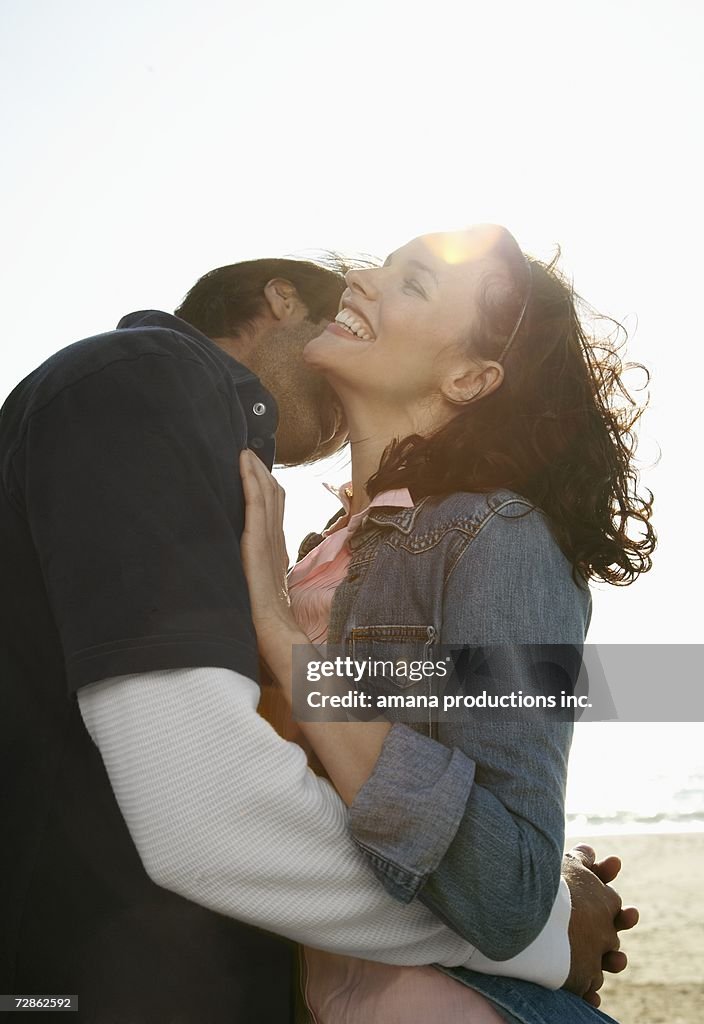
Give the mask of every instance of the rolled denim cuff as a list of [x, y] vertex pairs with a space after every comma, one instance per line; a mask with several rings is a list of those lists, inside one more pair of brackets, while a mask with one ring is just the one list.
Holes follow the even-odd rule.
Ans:
[[390, 894], [404, 903], [412, 900], [442, 860], [459, 827], [474, 780], [475, 763], [458, 749], [451, 749], [403, 725], [395, 724], [389, 732], [371, 776], [360, 790], [349, 811], [350, 828], [353, 839], [367, 857], [377, 876]]

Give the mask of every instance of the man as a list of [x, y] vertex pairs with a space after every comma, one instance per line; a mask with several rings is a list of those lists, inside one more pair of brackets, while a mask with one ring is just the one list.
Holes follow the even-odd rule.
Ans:
[[[4, 780], [12, 779], [5, 808], [2, 991], [32, 994], [78, 994], [81, 1021], [101, 1022], [285, 1022], [292, 1013], [293, 946], [270, 931], [333, 950], [404, 963], [464, 963], [472, 949], [419, 905], [404, 907], [387, 897], [347, 834], [344, 810], [329, 786], [309, 774], [302, 751], [280, 739], [257, 714], [257, 655], [239, 552], [244, 513], [237, 452], [249, 446], [271, 467], [275, 430], [280, 463], [301, 463], [335, 450], [345, 435], [337, 403], [324, 382], [308, 375], [299, 356], [304, 346], [335, 313], [344, 282], [340, 273], [306, 263], [274, 259], [213, 270], [193, 288], [175, 316], [151, 311], [126, 316], [115, 331], [76, 343], [53, 356], [17, 387], [5, 404], [0, 421], [1, 470]], [[582, 971], [581, 991], [598, 988], [601, 953], [615, 944], [613, 895], [591, 872], [572, 866], [580, 884], [597, 892], [583, 902], [600, 923], [581, 937], [573, 922], [573, 972]], [[555, 952], [547, 925], [535, 948]]]

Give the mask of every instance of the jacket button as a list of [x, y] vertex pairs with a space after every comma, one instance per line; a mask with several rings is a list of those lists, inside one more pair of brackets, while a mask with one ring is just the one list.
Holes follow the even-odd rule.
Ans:
[[262, 448], [265, 442], [259, 437], [254, 437], [249, 440], [249, 446], [253, 449], [258, 450]]
[[252, 410], [255, 415], [259, 416], [263, 415], [266, 411], [266, 406], [263, 402], [258, 402], [253, 405]]

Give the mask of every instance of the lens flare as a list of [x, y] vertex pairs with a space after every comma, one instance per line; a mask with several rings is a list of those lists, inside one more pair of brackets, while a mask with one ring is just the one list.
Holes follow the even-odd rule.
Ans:
[[451, 265], [472, 261], [483, 258], [496, 246], [504, 229], [497, 225], [491, 224], [482, 224], [463, 231], [444, 233], [427, 236], [425, 242], [429, 249], [435, 257]]

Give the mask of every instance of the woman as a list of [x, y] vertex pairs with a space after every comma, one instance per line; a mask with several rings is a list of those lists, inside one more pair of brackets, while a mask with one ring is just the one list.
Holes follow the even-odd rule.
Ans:
[[[350, 272], [337, 321], [306, 347], [306, 360], [328, 378], [341, 400], [350, 431], [353, 467], [347, 517], [293, 571], [287, 595], [281, 521], [283, 496], [251, 454], [242, 454], [242, 472], [249, 509], [242, 550], [261, 653], [290, 702], [293, 645], [326, 639], [358, 656], [403, 661], [429, 658], [435, 643], [464, 647], [463, 679], [481, 678], [492, 645], [501, 645], [502, 678], [515, 691], [537, 673], [539, 686], [574, 684], [575, 668], [553, 655], [548, 664], [525, 660], [532, 644], [563, 650], [582, 643], [589, 620], [588, 578], [628, 584], [649, 567], [655, 537], [650, 522], [651, 502], [636, 495], [631, 429], [638, 414], [626, 417], [613, 406], [621, 385], [616, 352], [599, 357], [582, 332], [570, 292], [552, 268], [525, 258], [506, 229], [486, 225], [467, 232], [422, 237], [392, 255], [382, 268]], [[571, 731], [569, 723], [546, 716], [488, 720], [471, 713], [429, 724], [445, 751], [397, 724], [301, 723], [301, 728], [343, 799], [351, 806], [351, 830], [387, 888], [401, 899], [419, 898], [488, 956], [505, 961], [531, 942], [546, 920], [557, 888], [563, 839], [565, 771]], [[309, 997], [320, 1021], [426, 1020], [419, 993], [444, 1021], [500, 1021], [491, 1004], [428, 970], [383, 968], [309, 952]], [[563, 993], [456, 972], [459, 979], [489, 994], [512, 1019], [570, 1021], [602, 1016]], [[388, 777], [388, 808], [369, 830], [369, 814], [359, 814], [371, 775]], [[443, 793], [432, 838], [421, 834], [422, 805]], [[643, 528], [636, 540], [628, 534], [632, 519]], [[426, 783], [435, 774], [444, 781], [439, 789]], [[470, 774], [469, 797], [461, 782]], [[516, 949], [501, 944], [513, 935]]]

